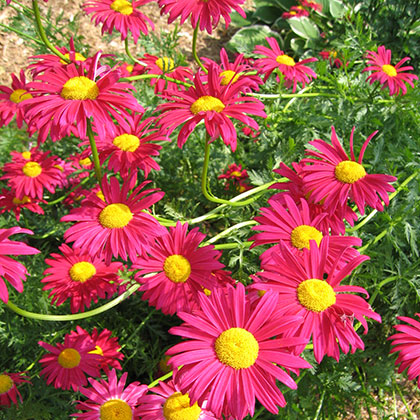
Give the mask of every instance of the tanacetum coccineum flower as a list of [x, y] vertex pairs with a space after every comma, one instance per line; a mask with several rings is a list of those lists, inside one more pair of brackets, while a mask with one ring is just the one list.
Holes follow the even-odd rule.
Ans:
[[301, 322], [301, 316], [286, 317], [278, 315], [278, 294], [269, 292], [264, 294], [257, 305], [252, 305], [245, 295], [245, 287], [239, 282], [236, 289], [229, 285], [224, 289], [215, 289], [209, 297], [200, 293], [200, 308], [191, 314], [182, 312], [177, 315], [185, 321], [181, 326], [171, 328], [169, 332], [188, 339], [169, 349], [166, 353], [173, 356], [168, 362], [174, 370], [174, 381], [183, 394], [188, 393], [191, 403], [201, 405], [207, 400], [206, 409], [214, 413], [216, 418], [221, 418], [222, 413], [226, 416], [231, 415], [238, 420], [242, 420], [247, 414], [254, 415], [256, 397], [269, 412], [278, 413], [278, 406], [284, 406], [286, 402], [283, 395], [276, 385], [276, 379], [294, 390], [298, 386], [282, 368], [289, 369], [310, 368], [307, 362], [289, 353], [285, 348], [303, 344], [302, 338], [272, 339], [290, 328], [290, 324], [298, 326]]
[[49, 297], [52, 297], [52, 304], [60, 305], [70, 298], [70, 302], [71, 312], [74, 313], [79, 311], [83, 312], [85, 308], [89, 308], [92, 300], [96, 303], [98, 298], [102, 299], [111, 297], [117, 290], [119, 282], [118, 270], [122, 269], [122, 263], [118, 262], [113, 262], [108, 265], [103, 262], [102, 258], [89, 256], [86, 251], [79, 249], [73, 249], [63, 243], [59, 248], [63, 255], [54, 253], [44, 261], [50, 266], [44, 272], [45, 277], [41, 282], [45, 284], [42, 290], [51, 290]]
[[39, 130], [38, 142], [44, 142], [50, 132], [52, 142], [73, 134], [81, 139], [86, 139], [87, 119], [92, 117], [99, 135], [104, 136], [107, 131], [113, 128], [114, 124], [113, 117], [119, 125], [126, 125], [125, 118], [129, 114], [127, 110], [144, 112], [142, 107], [130, 92], [135, 88], [127, 83], [118, 82], [120, 75], [119, 70], [107, 71], [102, 68], [98, 68], [99, 64], [100, 53], [97, 53], [90, 62], [82, 62], [77, 67], [74, 63], [61, 67], [57, 67], [46, 73], [37, 75], [36, 80], [28, 85], [32, 90], [33, 99], [28, 99], [25, 103], [30, 135]]
[[[279, 316], [299, 315], [304, 317], [303, 323], [299, 325], [291, 325], [285, 336], [300, 336], [308, 341], [312, 338], [315, 358], [319, 364], [325, 355], [332, 357], [339, 361], [340, 351], [348, 353], [351, 347], [352, 354], [358, 349], [364, 349], [364, 343], [354, 330], [353, 323], [356, 318], [363, 326], [366, 334], [368, 328], [365, 316], [381, 323], [381, 318], [362, 297], [350, 293], [362, 293], [369, 297], [365, 289], [359, 286], [341, 285], [341, 281], [363, 262], [370, 258], [362, 254], [354, 258], [344, 265], [340, 263], [340, 256], [334, 265], [328, 264], [328, 237], [324, 237], [319, 248], [313, 240], [309, 250], [304, 248], [300, 255], [293, 254], [287, 246], [282, 247], [281, 253], [273, 252], [270, 263], [262, 266], [263, 271], [257, 274], [261, 280], [254, 283], [253, 287], [260, 290], [272, 290], [278, 293], [280, 304], [277, 309]], [[304, 346], [298, 349], [298, 353], [304, 350]], [[327, 277], [324, 281], [324, 273]]]
[[[417, 385], [420, 390], [420, 322], [410, 317], [401, 317], [397, 317], [398, 320], [407, 323], [408, 325], [403, 324], [395, 325], [394, 328], [399, 332], [389, 337], [388, 340], [392, 340], [392, 346], [394, 346], [390, 353], [399, 352], [398, 358], [395, 363], [396, 365], [400, 364], [398, 371], [399, 374], [408, 368], [407, 373], [410, 380], [417, 378]], [[419, 313], [414, 314], [418, 317], [420, 317]]]
[[44, 214], [44, 210], [39, 206], [38, 202], [46, 202], [43, 200], [32, 199], [26, 195], [21, 199], [17, 198], [14, 191], [5, 189], [3, 188], [1, 192], [0, 199], [0, 214], [7, 212], [13, 211], [15, 215], [17, 221], [19, 221], [22, 208], [25, 208], [32, 212], [39, 214]]
[[150, 245], [156, 237], [166, 233], [166, 229], [161, 226], [153, 216], [143, 210], [147, 209], [161, 199], [165, 194], [154, 189], [142, 190], [149, 182], [144, 182], [129, 194], [131, 181], [126, 181], [121, 189], [117, 179], [113, 176], [108, 182], [105, 176], [102, 182], [102, 189], [105, 201], [93, 194], [85, 200], [80, 208], [72, 209], [69, 215], [62, 217], [61, 221], [73, 221], [78, 222], [65, 232], [64, 237], [67, 242], [74, 242], [74, 247], [83, 248], [92, 256], [104, 256], [106, 265], [111, 262], [112, 256], [133, 261], [137, 259], [138, 254], [143, 254], [150, 249]]
[[244, 113], [256, 115], [265, 118], [264, 105], [257, 98], [239, 96], [241, 89], [241, 85], [235, 83], [224, 86], [220, 84], [221, 76], [215, 66], [210, 66], [207, 78], [208, 83], [204, 85], [199, 72], [194, 76], [194, 86], [185, 91], [169, 91], [161, 96], [170, 102], [158, 105], [157, 110], [164, 112], [159, 120], [163, 128], [168, 128], [170, 135], [178, 126], [183, 125], [178, 136], [178, 146], [182, 147], [198, 123], [203, 119], [207, 131], [212, 141], [220, 136], [226, 145], [231, 147], [232, 151], [236, 151], [237, 137], [236, 130], [230, 118], [236, 119], [256, 130], [260, 129], [255, 120], [249, 117]]
[[281, 17], [285, 19], [295, 18], [299, 18], [309, 16], [309, 12], [302, 7], [303, 6], [292, 6], [288, 12], [284, 12]]
[[17, 255], [31, 255], [39, 253], [40, 251], [21, 242], [9, 240], [9, 236], [19, 233], [32, 234], [34, 233], [27, 229], [23, 229], [19, 227], [13, 227], [8, 229], [0, 229], [0, 300], [7, 304], [9, 295], [5, 282], [5, 280], [11, 284], [19, 293], [23, 293], [23, 285], [22, 280], [26, 281], [27, 270], [22, 264], [9, 257], [8, 255], [16, 256]]
[[93, 14], [91, 20], [97, 25], [102, 22], [102, 36], [106, 31], [110, 34], [115, 30], [121, 33], [121, 40], [126, 39], [129, 31], [131, 32], [135, 43], [137, 43], [140, 34], [148, 35], [148, 31], [147, 22], [154, 31], [154, 23], [137, 8], [148, 3], [153, 0], [87, 0], [82, 6], [86, 14]]
[[49, 352], [41, 358], [39, 362], [44, 366], [39, 375], [44, 375], [48, 385], [52, 383], [55, 388], [60, 388], [66, 390], [72, 388], [75, 392], [82, 386], [87, 385], [86, 375], [96, 377], [100, 377], [99, 364], [102, 356], [91, 352], [95, 350], [95, 346], [91, 340], [83, 337], [67, 334], [63, 343], [58, 343], [55, 347], [49, 344], [41, 341], [37, 343]]
[[245, 0], [209, 0], [205, 1], [199, 0], [158, 0], [159, 7], [161, 7], [161, 14], [169, 14], [168, 23], [172, 23], [177, 17], [181, 17], [180, 23], [183, 24], [191, 15], [191, 24], [193, 28], [196, 28], [198, 24], [201, 31], [205, 30], [210, 34], [212, 33], [212, 29], [218, 25], [221, 16], [223, 17], [227, 28], [231, 21], [230, 15], [234, 9], [244, 18], [247, 16], [240, 6]]
[[406, 57], [399, 61], [395, 66], [391, 65], [391, 50], [387, 50], [384, 46], [379, 46], [377, 53], [373, 51], [367, 51], [368, 62], [369, 66], [364, 69], [363, 72], [369, 71], [373, 72], [367, 79], [371, 85], [376, 79], [382, 85], [382, 89], [389, 87], [390, 95], [407, 94], [407, 88], [405, 84], [406, 82], [412, 87], [414, 87], [413, 81], [419, 79], [416, 75], [405, 72], [414, 68], [411, 66], [404, 66], [402, 65], [411, 58]]
[[28, 376], [24, 375], [24, 372], [14, 373], [2, 372], [0, 375], [0, 410], [1, 406], [5, 406], [10, 407], [11, 403], [18, 404], [18, 397], [21, 403], [22, 402], [22, 398], [20, 393], [17, 388], [17, 385], [24, 383], [31, 383]]
[[364, 143], [357, 161], [353, 149], [353, 137], [355, 128], [353, 127], [350, 137], [350, 159], [338, 140], [334, 127], [332, 126], [331, 145], [320, 139], [308, 142], [318, 151], [306, 150], [306, 154], [315, 158], [306, 158], [301, 161], [306, 164], [302, 170], [305, 194], [310, 194], [312, 200], [318, 202], [323, 201], [324, 206], [332, 210], [346, 205], [349, 197], [356, 204], [360, 213], [364, 214], [366, 204], [380, 212], [384, 209], [381, 198], [387, 206], [389, 202], [388, 193], [396, 190], [389, 183], [396, 181], [396, 177], [383, 174], [368, 174], [362, 164], [363, 156], [369, 142], [378, 131], [373, 132]]
[[88, 388], [81, 388], [80, 392], [89, 399], [85, 401], [78, 401], [76, 408], [84, 411], [80, 413], [71, 414], [77, 418], [87, 420], [131, 420], [138, 419], [137, 411], [138, 400], [146, 393], [148, 389], [146, 385], [142, 385], [138, 382], [133, 382], [126, 386], [126, 382], [128, 373], [124, 372], [119, 381], [114, 368], [107, 374], [107, 380], [101, 379], [98, 381], [89, 377], [89, 384], [92, 386]]
[[279, 69], [283, 75], [287, 84], [293, 85], [293, 92], [296, 92], [297, 83], [302, 83], [303, 88], [307, 82], [308, 84], [312, 79], [317, 77], [316, 73], [310, 68], [304, 65], [306, 63], [318, 61], [316, 58], [308, 58], [301, 61], [297, 62], [291, 57], [283, 52], [280, 48], [276, 39], [272, 37], [265, 38], [271, 48], [259, 45], [257, 45], [254, 53], [266, 56], [267, 57], [255, 60], [255, 66], [261, 68], [261, 72], [265, 74], [265, 81], [275, 69]]

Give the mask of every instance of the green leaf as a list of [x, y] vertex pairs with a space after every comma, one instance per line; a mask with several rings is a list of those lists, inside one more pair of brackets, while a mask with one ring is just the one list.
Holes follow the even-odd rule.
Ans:
[[343, 4], [341, 0], [330, 0], [329, 7], [330, 14], [335, 18], [340, 18], [344, 16], [347, 10], [346, 6]]
[[288, 22], [291, 27], [292, 31], [302, 38], [308, 39], [313, 38], [317, 38], [320, 36], [318, 28], [311, 20], [306, 17], [300, 18], [294, 18], [288, 19]]
[[264, 22], [264, 23], [271, 24], [276, 20], [281, 13], [280, 9], [276, 7], [270, 6], [264, 6], [260, 7], [254, 12], [253, 17]]
[[247, 17], [243, 18], [238, 12], [234, 11], [230, 16], [231, 16], [231, 20], [233, 25], [241, 27], [252, 25], [253, 21], [253, 13], [249, 11], [247, 13]]

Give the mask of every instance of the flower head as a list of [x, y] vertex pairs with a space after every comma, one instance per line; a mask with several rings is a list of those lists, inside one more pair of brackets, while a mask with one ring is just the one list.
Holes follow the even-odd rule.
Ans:
[[309, 16], [309, 12], [301, 6], [292, 6], [288, 12], [284, 12], [281, 17], [284, 19], [299, 18]]
[[26, 372], [12, 373], [2, 372], [0, 375], [0, 410], [1, 406], [5, 406], [10, 407], [11, 403], [18, 404], [18, 397], [21, 403], [22, 401], [22, 396], [16, 386], [22, 383], [32, 383], [29, 381], [29, 377], [24, 374]]
[[33, 199], [25, 195], [22, 199], [17, 198], [13, 190], [10, 190], [3, 188], [0, 197], [0, 214], [7, 212], [13, 211], [18, 222], [20, 218], [21, 210], [24, 208], [34, 213], [40, 214], [44, 214], [44, 210], [39, 206], [38, 202], [45, 202], [45, 200], [41, 200]]
[[242, 165], [233, 164], [229, 165], [225, 173], [218, 176], [218, 179], [226, 179], [225, 185], [225, 189], [228, 190], [232, 185], [236, 189], [241, 193], [252, 188], [248, 183], [249, 176], [246, 169], [242, 169]]

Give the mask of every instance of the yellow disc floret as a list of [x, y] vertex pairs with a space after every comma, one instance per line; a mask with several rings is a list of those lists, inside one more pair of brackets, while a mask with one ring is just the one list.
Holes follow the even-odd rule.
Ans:
[[287, 55], [284, 54], [282, 55], [277, 56], [276, 60], [278, 64], [282, 64], [288, 66], [294, 66], [295, 64], [295, 62], [293, 58]]
[[61, 97], [67, 100], [85, 100], [89, 99], [91, 100], [95, 100], [99, 94], [99, 89], [96, 83], [92, 80], [84, 76], [78, 76], [70, 79], [64, 84], [61, 93]]
[[12, 200], [13, 204], [18, 205], [26, 204], [31, 202], [31, 198], [25, 195], [22, 199], [15, 197]]
[[128, 225], [128, 223], [133, 219], [133, 214], [128, 206], [124, 204], [120, 203], [114, 203], [107, 206], [100, 212], [99, 217], [99, 222], [103, 227], [112, 229], [117, 228], [122, 228]]
[[24, 174], [25, 175], [29, 177], [34, 178], [40, 175], [42, 171], [42, 167], [36, 162], [31, 161], [29, 162], [28, 162], [23, 166], [22, 171]]
[[137, 136], [130, 134], [123, 134], [114, 138], [113, 143], [113, 144], [121, 150], [125, 152], [135, 152], [139, 146], [140, 144], [140, 140]]
[[78, 366], [80, 362], [81, 358], [80, 353], [75, 349], [71, 348], [67, 348], [62, 351], [61, 352], [58, 357], [58, 363], [64, 368], [70, 369]]
[[115, 0], [110, 6], [111, 9], [124, 15], [131, 15], [133, 12], [133, 8], [131, 2], [130, 2], [126, 0]]
[[297, 293], [298, 299], [301, 304], [302, 305], [309, 310], [315, 312], [321, 312], [335, 304], [336, 300], [336, 296], [334, 291], [330, 284], [323, 280], [317, 279], [309, 279], [304, 281], [298, 286]]
[[9, 391], [14, 385], [14, 383], [11, 377], [7, 375], [1, 374], [0, 377], [0, 395], [5, 393]]
[[132, 420], [133, 416], [133, 411], [129, 404], [122, 400], [118, 399], [111, 399], [106, 402], [101, 406], [99, 411], [100, 413], [100, 420]]
[[313, 226], [305, 225], [300, 225], [293, 229], [291, 236], [291, 241], [293, 246], [299, 249], [307, 248], [308, 250], [310, 247], [310, 240], [315, 240], [319, 247], [321, 241], [323, 237], [323, 234]]
[[191, 266], [188, 260], [184, 256], [175, 254], [170, 256], [166, 258], [163, 266], [165, 274], [172, 282], [177, 283], [185, 283], [188, 279], [191, 273]]
[[163, 72], [167, 72], [172, 71], [175, 67], [174, 60], [171, 58], [165, 56], [161, 58], [158, 58], [155, 62], [155, 63]]
[[[77, 61], [82, 62], [86, 60], [86, 59], [82, 54], [75, 52], [74, 55], [74, 61]], [[65, 53], [64, 56], [68, 61], [71, 61], [69, 53]], [[60, 63], [64, 65], [70, 64], [69, 63], [61, 59], [60, 58]]]
[[220, 73], [221, 78], [222, 76], [221, 85], [225, 86], [229, 84], [231, 82], [232, 84], [236, 82], [238, 79], [240, 75], [231, 70], [226, 70]]
[[96, 345], [94, 350], [90, 351], [89, 354], [97, 354], [102, 356], [104, 355], [103, 352], [102, 348], [100, 346]]
[[31, 159], [32, 153], [29, 151], [25, 151], [21, 153], [22, 158], [26, 160], [30, 160]]
[[25, 90], [23, 89], [16, 89], [11, 93], [9, 98], [12, 102], [17, 103], [19, 103], [25, 100], [33, 98], [32, 95]]
[[190, 406], [190, 399], [188, 394], [183, 394], [179, 392], [176, 392], [169, 397], [168, 397], [166, 401], [163, 406], [163, 413], [165, 420], [197, 420], [201, 413], [201, 409], [197, 402]]
[[366, 176], [366, 172], [362, 165], [354, 161], [343, 161], [338, 164], [335, 168], [335, 175], [336, 179], [344, 183], [352, 184]]
[[205, 112], [210, 111], [221, 112], [224, 110], [225, 106], [221, 100], [215, 97], [211, 96], [202, 96], [195, 101], [191, 106], [190, 109], [193, 114], [196, 114], [200, 112]]
[[387, 64], [386, 64], [382, 66], [382, 68], [383, 72], [387, 74], [387, 75], [392, 77], [397, 76], [397, 72], [395, 67], [391, 65]]
[[103, 192], [100, 190], [99, 189], [96, 193], [96, 196], [100, 199], [105, 202], [105, 198]]
[[92, 164], [92, 162], [90, 158], [89, 157], [85, 157], [87, 158], [81, 159], [79, 160], [79, 164], [83, 166], [88, 166]]
[[76, 263], [70, 268], [69, 273], [70, 276], [73, 281], [77, 282], [84, 283], [93, 277], [96, 273], [96, 269], [94, 265], [90, 263], [85, 261], [81, 261]]
[[258, 357], [259, 349], [258, 343], [252, 333], [242, 328], [238, 328], [234, 327], [221, 333], [215, 342], [215, 351], [220, 362], [235, 369], [240, 369], [247, 368], [253, 365]]

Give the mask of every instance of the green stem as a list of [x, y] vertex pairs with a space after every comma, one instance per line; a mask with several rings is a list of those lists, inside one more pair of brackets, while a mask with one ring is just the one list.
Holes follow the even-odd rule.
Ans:
[[18, 307], [9, 301], [6, 305], [9, 309], [18, 314], [22, 316], [27, 318], [45, 321], [69, 321], [83, 319], [91, 317], [97, 315], [106, 311], [112, 308], [117, 305], [128, 297], [136, 291], [137, 291], [141, 284], [136, 284], [131, 286], [128, 290], [116, 298], [102, 306], [93, 310], [87, 311], [87, 312], [69, 315], [55, 315], [41, 314], [27, 311]]
[[198, 19], [196, 27], [194, 30], [192, 44], [192, 51], [193, 57], [196, 62], [205, 73], [207, 73], [207, 70], [202, 63], [197, 54], [197, 39], [199, 27], [199, 21]]
[[46, 34], [42, 25], [41, 20], [40, 13], [37, 0], [32, 0], [32, 7], [34, 12], [37, 29], [40, 36], [42, 40], [46, 47], [52, 51], [55, 54], [66, 63], [70, 63], [72, 61], [71, 60], [64, 56], [57, 48], [53, 46], [49, 40], [47, 38]]
[[406, 408], [409, 414], [411, 419], [413, 419], [417, 418], [417, 417], [413, 415], [412, 411], [411, 411], [405, 398], [402, 393], [401, 389], [400, 388], [396, 382], [394, 378], [393, 380], [394, 386], [398, 393]]
[[119, 82], [128, 82], [141, 80], [148, 79], [164, 79], [164, 80], [188, 87], [194, 86], [192, 84], [175, 79], [167, 76], [163, 74], [141, 74], [143, 75], [131, 76], [119, 79]]
[[91, 179], [92, 175], [90, 174], [88, 177], [84, 178], [81, 182], [71, 189], [64, 195], [60, 197], [55, 200], [45, 203], [48, 205], [53, 205], [58, 203], [62, 201], [67, 198], [70, 194], [80, 187], [86, 183]]
[[101, 174], [101, 169], [99, 159], [98, 152], [94, 136], [92, 129], [91, 123], [89, 118], [87, 118], [87, 134], [89, 138], [90, 145], [94, 164], [95, 174], [100, 186], [101, 186], [102, 177]]
[[372, 306], [374, 302], [382, 287], [387, 284], [399, 278], [399, 276], [390, 276], [380, 282], [375, 288], [375, 290], [369, 300], [369, 305], [371, 305]]
[[158, 385], [159, 381], [164, 381], [169, 378], [172, 377], [173, 373], [173, 371], [172, 371], [157, 379], [148, 385], [148, 388], [151, 388], [157, 385]]
[[7, 30], [15, 33], [21, 37], [26, 38], [31, 40], [39, 45], [44, 45], [44, 43], [33, 37], [22, 32], [17, 30], [17, 29], [10, 27], [1, 23], [0, 22], [0, 27], [1, 27]]
[[128, 36], [125, 40], [125, 50], [128, 57], [134, 62], [138, 64], [142, 65], [142, 63], [134, 57], [131, 53], [129, 49], [128, 40]]
[[256, 221], [252, 220], [248, 221], [246, 221], [238, 223], [221, 232], [204, 243], [203, 245], [208, 245], [218, 241], [220, 239], [226, 236], [231, 232], [239, 229], [245, 226], [256, 225], [257, 223]]
[[321, 396], [317, 409], [316, 413], [315, 414], [314, 420], [317, 420], [322, 408], [323, 403], [326, 390], [324, 389]]
[[236, 249], [238, 248], [243, 249], [248, 248], [252, 245], [253, 241], [246, 241], [246, 242], [239, 243], [241, 242], [235, 243], [237, 242], [233, 243], [218, 244], [214, 245], [214, 248], [219, 250], [226, 249]]

